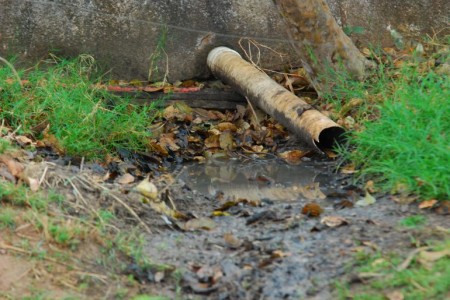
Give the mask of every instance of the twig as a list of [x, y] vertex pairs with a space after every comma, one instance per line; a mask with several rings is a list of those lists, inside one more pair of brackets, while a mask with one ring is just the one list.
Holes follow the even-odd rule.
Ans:
[[405, 260], [398, 266], [397, 265], [396, 271], [400, 272], [408, 268], [415, 256], [420, 252], [431, 248], [429, 247], [420, 247], [422, 248], [418, 248], [410, 252]]
[[152, 234], [152, 232], [151, 230], [142, 220], [131, 207], [130, 207], [118, 197], [111, 193], [110, 192], [110, 196], [114, 198], [114, 199], [125, 207], [139, 222], [146, 230], [149, 234]]
[[86, 207], [90, 209], [99, 217], [97, 212], [91, 207], [90, 207], [85, 199], [78, 189], [75, 185], [70, 178], [66, 178], [66, 179], [72, 187], [74, 191], [76, 198], [81, 200]]
[[106, 279], [108, 278], [107, 276], [93, 273], [81, 271], [76, 271], [75, 273], [81, 276], [86, 276], [93, 277], [98, 279], [104, 283], [106, 284], [107, 283]]
[[95, 185], [104, 191], [115, 200], [118, 202], [129, 211], [129, 212], [146, 230], [150, 235], [152, 232], [150, 228], [142, 220], [133, 209], [118, 197], [112, 193], [111, 192], [109, 189], [99, 184], [94, 182], [93, 185]]
[[249, 97], [245, 97], [246, 100], [249, 105], [250, 108], [252, 112], [254, 117], [255, 117], [255, 120], [257, 124], [256, 125], [257, 128], [255, 129], [259, 129], [260, 125], [258, 118], [256, 114], [256, 112], [253, 107], [253, 106], [248, 98]]
[[84, 155], [81, 160], [79, 171], [80, 174], [83, 170], [85, 158]]
[[44, 170], [42, 175], [41, 176], [40, 180], [39, 181], [39, 185], [38, 183], [39, 187], [40, 187], [45, 179], [45, 177], [47, 173], [49, 167], [47, 165]]

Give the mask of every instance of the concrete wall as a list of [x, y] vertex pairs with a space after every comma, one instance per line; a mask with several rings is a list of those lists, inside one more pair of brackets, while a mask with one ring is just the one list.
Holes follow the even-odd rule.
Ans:
[[[240, 37], [248, 37], [273, 49], [272, 52], [260, 46], [262, 63], [267, 68], [280, 68], [289, 63], [295, 63], [296, 58], [287, 39], [285, 27], [271, 0], [95, 0], [0, 0], [0, 56], [18, 55], [22, 61], [30, 62], [46, 57], [49, 51], [62, 56], [72, 56], [82, 53], [90, 54], [110, 70], [117, 79], [147, 79], [152, 57], [156, 58], [158, 73], [152, 79], [160, 79], [164, 74], [167, 66], [169, 81], [209, 76], [205, 63], [207, 52], [217, 45], [226, 45], [238, 50]], [[385, 29], [388, 23], [419, 35], [449, 26], [450, 0], [327, 0], [334, 14], [340, 23], [353, 26], [361, 26], [367, 29], [367, 35], [354, 37], [358, 43], [390, 43], [389, 34]], [[252, 58], [257, 61], [258, 48], [252, 47]], [[158, 43], [162, 44], [165, 52], [158, 52]], [[242, 40], [247, 50], [248, 40]]]

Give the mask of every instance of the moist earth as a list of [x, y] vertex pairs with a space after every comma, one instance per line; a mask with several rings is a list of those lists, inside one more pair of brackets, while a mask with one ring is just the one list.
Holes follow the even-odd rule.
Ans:
[[[352, 177], [335, 173], [336, 163], [318, 158], [307, 159], [297, 166], [288, 165], [276, 159], [268, 160], [211, 161], [203, 165], [186, 166], [179, 174], [170, 192], [179, 210], [199, 218], [208, 218], [215, 223], [195, 226], [192, 230], [179, 230], [175, 224], [160, 227], [159, 232], [148, 236], [145, 253], [156, 263], [167, 264], [182, 270], [182, 299], [336, 299], [332, 292], [334, 284], [344, 276], [358, 282], [357, 274], [353, 272], [352, 266], [356, 253], [395, 252], [400, 253], [410, 251], [413, 239], [433, 238], [434, 232], [412, 231], [401, 227], [398, 222], [407, 216], [420, 213], [415, 206], [398, 204], [388, 197], [376, 197], [376, 203], [366, 206], [352, 205], [366, 195], [364, 191], [352, 184]], [[446, 225], [446, 217], [431, 213], [427, 216], [429, 228]], [[319, 205], [323, 212], [315, 217], [314, 210], [307, 212], [304, 207], [311, 203]], [[161, 294], [176, 296], [175, 287], [161, 283], [165, 287]], [[326, 217], [341, 217], [342, 224], [326, 222]], [[217, 212], [227, 212], [219, 217]]]

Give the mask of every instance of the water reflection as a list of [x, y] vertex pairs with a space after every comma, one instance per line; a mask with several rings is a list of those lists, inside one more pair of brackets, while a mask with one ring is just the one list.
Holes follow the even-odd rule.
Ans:
[[194, 164], [186, 166], [180, 177], [192, 189], [204, 194], [216, 197], [221, 194], [225, 200], [239, 199], [260, 200], [265, 199], [291, 201], [301, 198], [314, 199], [323, 199], [325, 196], [322, 191], [332, 180], [333, 176], [330, 171], [331, 167], [329, 162], [303, 162], [298, 165], [289, 165], [277, 159], [269, 160], [252, 160], [248, 161], [230, 160], [211, 160], [204, 164]]

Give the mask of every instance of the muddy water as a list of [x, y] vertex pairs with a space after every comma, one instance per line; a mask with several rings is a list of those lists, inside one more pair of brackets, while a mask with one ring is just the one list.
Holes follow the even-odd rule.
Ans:
[[229, 200], [238, 199], [261, 200], [284, 201], [292, 201], [301, 198], [301, 190], [305, 187], [320, 187], [321, 190], [327, 190], [336, 183], [334, 179], [336, 175], [332, 173], [333, 163], [328, 161], [313, 161], [307, 158], [304, 161], [296, 165], [291, 165], [277, 159], [251, 160], [211, 160], [204, 164], [192, 164], [185, 167], [180, 177], [192, 189], [204, 195], [215, 197], [222, 193], [222, 197]]
[[[364, 191], [350, 184], [351, 178], [333, 173], [335, 163], [318, 158], [294, 166], [281, 162], [277, 159], [255, 160], [214, 160], [204, 164], [194, 164], [185, 167], [170, 191], [171, 197], [179, 210], [199, 219], [207, 220], [204, 225], [186, 229], [181, 221], [178, 226], [168, 225], [149, 237], [145, 252], [155, 263], [172, 265], [182, 272], [182, 280], [177, 284], [167, 276], [158, 285], [159, 294], [177, 299], [337, 299], [333, 291], [333, 283], [343, 276], [352, 274], [351, 262], [356, 252], [361, 251], [372, 253], [376, 251], [409, 251], [411, 235], [398, 225], [400, 220], [406, 216], [419, 213], [416, 206], [401, 206], [384, 197], [376, 196], [376, 203], [368, 207], [348, 206], [364, 197]], [[320, 217], [312, 217], [301, 213], [307, 203], [317, 203], [324, 209]], [[340, 217], [347, 221], [341, 226], [331, 227], [322, 222], [324, 217]], [[226, 214], [218, 215], [213, 213], [234, 199], [237, 204], [224, 210]], [[445, 216], [428, 216], [434, 224], [446, 224]], [[238, 201], [238, 199], [257, 200], [253, 202]]]

